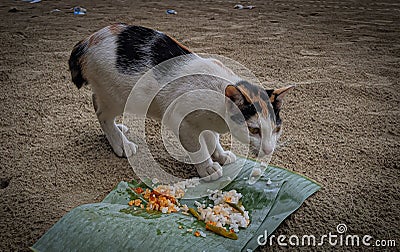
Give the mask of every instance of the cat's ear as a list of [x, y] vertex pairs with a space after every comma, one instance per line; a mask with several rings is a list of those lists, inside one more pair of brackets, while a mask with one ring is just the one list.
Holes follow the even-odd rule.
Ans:
[[270, 99], [271, 104], [274, 106], [274, 109], [280, 109], [282, 105], [283, 99], [289, 92], [291, 90], [295, 88], [295, 85], [289, 85], [291, 86], [283, 87], [278, 89], [272, 90], [271, 89], [267, 90], [266, 91]]
[[248, 98], [247, 94], [243, 93], [237, 86], [232, 85], [228, 85], [225, 90], [225, 96], [228, 98], [233, 102], [239, 107], [243, 106], [244, 105], [249, 102], [249, 98]]

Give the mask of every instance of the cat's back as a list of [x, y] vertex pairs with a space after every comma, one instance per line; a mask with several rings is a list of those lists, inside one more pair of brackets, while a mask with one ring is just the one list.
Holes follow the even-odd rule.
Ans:
[[182, 45], [174, 39], [163, 33], [146, 27], [129, 25], [118, 23], [103, 28], [76, 44], [71, 54], [69, 61], [69, 65], [74, 83], [79, 88], [84, 84], [92, 82], [90, 80], [103, 79], [118, 78], [125, 78], [129, 79], [129, 76], [136, 76], [153, 67], [167, 60], [175, 57], [192, 53], [189, 49]]

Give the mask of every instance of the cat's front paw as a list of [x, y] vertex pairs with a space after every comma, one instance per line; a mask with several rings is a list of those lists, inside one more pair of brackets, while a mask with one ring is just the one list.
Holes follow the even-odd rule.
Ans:
[[128, 141], [124, 142], [124, 146], [123, 157], [127, 157], [127, 158], [133, 155], [134, 154], [136, 154], [138, 146], [134, 143], [130, 141], [126, 140]]
[[127, 158], [131, 156], [136, 153], [137, 149], [137, 145], [130, 141], [126, 139], [119, 141], [115, 141], [111, 142], [110, 140], [111, 147], [112, 145], [113, 150], [117, 156], [121, 157], [125, 157]]
[[131, 156], [136, 153], [137, 149], [137, 145], [130, 141], [125, 137], [124, 133], [126, 133], [130, 130], [125, 125], [121, 124], [116, 124], [117, 128], [123, 133], [117, 133], [116, 136], [114, 135], [109, 138], [109, 141], [116, 155], [120, 157], [125, 157], [127, 158]]
[[223, 176], [223, 171], [221, 166], [218, 162], [214, 162], [210, 161], [212, 162], [207, 163], [207, 165], [201, 165], [197, 166], [197, 171], [200, 177], [206, 181], [213, 181], [218, 179]]
[[213, 160], [217, 162], [221, 165], [226, 165], [232, 163], [234, 163], [236, 160], [237, 159], [235, 154], [233, 152], [229, 151], [225, 151], [221, 153], [214, 153], [213, 156]]

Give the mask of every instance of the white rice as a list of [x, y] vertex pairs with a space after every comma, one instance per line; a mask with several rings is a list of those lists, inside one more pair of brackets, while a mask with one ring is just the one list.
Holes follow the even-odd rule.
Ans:
[[161, 212], [165, 214], [168, 212], [168, 207], [161, 207]]
[[248, 226], [250, 222], [248, 213], [242, 205], [240, 208], [243, 212], [243, 214], [238, 211], [228, 204], [226, 202], [234, 204], [238, 204], [240, 199], [243, 196], [235, 190], [224, 192], [218, 190], [214, 191], [210, 191], [209, 199], [215, 203], [213, 207], [208, 206], [207, 208], [203, 205], [198, 202], [195, 204], [202, 220], [206, 222], [215, 222], [217, 227], [227, 227], [234, 230], [234, 232], [239, 232], [239, 228], [242, 227], [244, 228]]
[[[242, 213], [227, 203], [237, 205], [242, 197], [242, 194], [237, 192], [236, 190], [232, 190], [225, 192], [218, 190], [208, 190], [209, 195], [208, 197], [214, 204], [206, 204], [205, 200], [201, 203], [197, 201], [194, 202], [201, 219], [202, 220], [207, 223], [212, 221], [218, 227], [227, 227], [235, 232], [239, 232], [239, 228], [245, 228], [249, 225], [250, 221], [248, 213], [243, 206], [240, 206]], [[190, 179], [179, 182], [172, 185], [160, 185], [155, 188], [158, 192], [163, 193], [178, 198], [182, 197], [188, 188], [196, 187], [200, 183], [198, 178], [193, 179]], [[187, 205], [178, 206], [176, 204], [174, 207], [178, 212], [187, 213], [189, 209]], [[168, 207], [161, 207], [161, 213], [168, 213]], [[259, 169], [257, 176], [263, 172]], [[153, 179], [153, 183], [158, 181]]]
[[250, 177], [259, 177], [263, 172], [260, 168], [256, 167], [255, 166], [252, 170]]

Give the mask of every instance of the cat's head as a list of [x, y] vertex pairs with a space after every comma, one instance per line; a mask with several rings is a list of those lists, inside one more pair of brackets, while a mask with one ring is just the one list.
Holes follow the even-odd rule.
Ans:
[[282, 122], [279, 114], [283, 101], [284, 96], [295, 86], [290, 86], [272, 90], [266, 90], [258, 86], [249, 83], [245, 81], [241, 81], [234, 85], [228, 85], [225, 90], [225, 96], [230, 99], [233, 103], [227, 102], [228, 116], [231, 124], [231, 134], [240, 141], [250, 145], [250, 149], [252, 153], [258, 156], [270, 155], [274, 150], [278, 139], [282, 130]]

